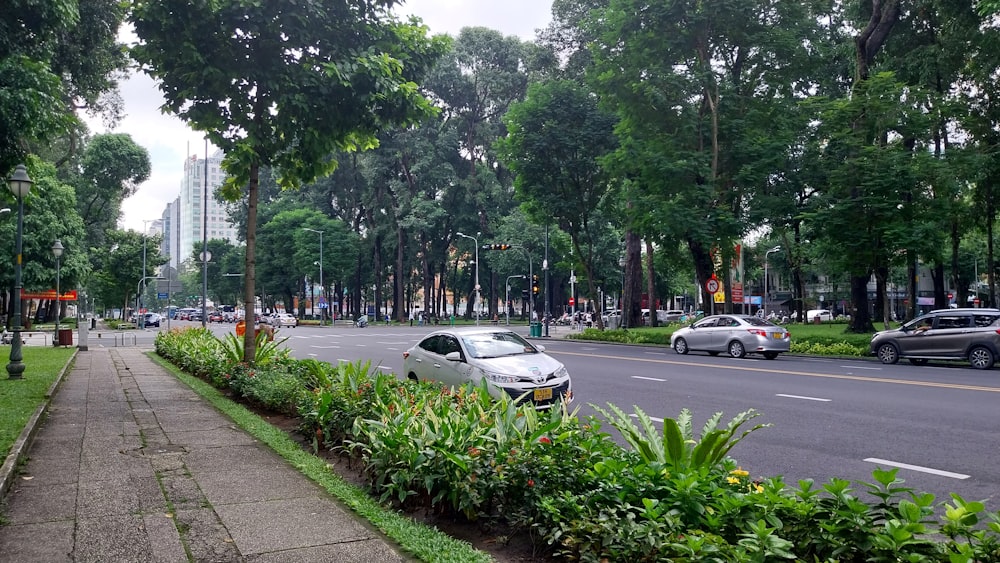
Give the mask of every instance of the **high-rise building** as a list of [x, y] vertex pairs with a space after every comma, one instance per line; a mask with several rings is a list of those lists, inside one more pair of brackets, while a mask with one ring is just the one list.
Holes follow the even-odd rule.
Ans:
[[[206, 225], [207, 240], [216, 239], [228, 240], [232, 244], [238, 244], [237, 229], [229, 222], [225, 206], [216, 200], [215, 193], [224, 181], [225, 174], [221, 166], [224, 155], [220, 149], [207, 159], [207, 178], [206, 174], [206, 160], [193, 155], [185, 161], [184, 172], [179, 199], [177, 261], [178, 266], [190, 261], [198, 261], [197, 255], [201, 250], [203, 238], [203, 229]], [[206, 180], [208, 188], [205, 192]], [[173, 264], [173, 253], [171, 259]]]
[[169, 258], [169, 266], [175, 269], [179, 266], [178, 254], [179, 244], [179, 222], [180, 199], [179, 197], [172, 202], [168, 203], [161, 217], [163, 237], [160, 248], [160, 254]]

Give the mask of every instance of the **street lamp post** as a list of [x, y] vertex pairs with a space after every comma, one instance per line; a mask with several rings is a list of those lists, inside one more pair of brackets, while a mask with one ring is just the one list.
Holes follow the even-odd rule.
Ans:
[[[154, 220], [142, 220], [143, 224], [143, 230], [142, 234], [143, 240], [143, 269], [142, 274], [145, 279], [147, 272], [147, 238], [148, 233], [146, 225]], [[144, 297], [140, 294], [137, 306], [137, 312], [140, 316], [137, 327], [141, 330], [145, 328], [145, 314], [142, 310], [144, 303]], [[145, 287], [143, 287], [143, 293], [145, 293]]]
[[478, 327], [479, 324], [479, 311], [476, 311], [476, 307], [481, 307], [480, 287], [479, 276], [479, 263], [478, 254], [479, 244], [477, 238], [464, 234], [460, 232], [456, 232], [456, 235], [461, 237], [470, 239], [474, 241], [475, 255], [475, 285], [476, 303], [474, 304], [473, 311], [476, 316], [475, 322]]
[[22, 250], [24, 205], [23, 200], [29, 193], [33, 182], [28, 175], [24, 164], [19, 164], [8, 180], [9, 188], [16, 198], [18, 203], [18, 215], [16, 237], [16, 251], [13, 320], [13, 337], [9, 359], [9, 363], [6, 368], [10, 379], [21, 379], [25, 368], [23, 361], [21, 333]]
[[525, 276], [523, 275], [513, 275], [507, 277], [506, 283], [505, 304], [506, 320], [506, 324], [509, 325], [509, 321], [510, 311], [509, 312], [510, 302], [509, 296], [510, 288], [509, 283], [511, 279], [519, 278], [524, 280]]
[[319, 276], [321, 288], [321, 320], [320, 327], [324, 326], [326, 310], [323, 306], [324, 304], [329, 305], [323, 298], [325, 297], [325, 289], [323, 277], [323, 235], [324, 231], [303, 227], [303, 230], [319, 234], [320, 238], [320, 249], [319, 272]]
[[777, 252], [781, 250], [781, 246], [779, 245], [772, 248], [765, 253], [764, 289], [763, 287], [762, 304], [763, 318], [767, 319], [767, 311], [766, 311], [768, 291], [768, 256], [772, 253]]
[[[202, 264], [202, 290], [201, 294], [202, 306], [201, 318], [202, 328], [207, 328], [207, 268], [212, 256], [211, 252], [205, 249], [200, 253], [200, 257]], [[163, 279], [161, 278], [149, 277], [152, 279]]]
[[59, 326], [61, 314], [61, 300], [60, 277], [60, 259], [64, 250], [60, 240], [56, 239], [51, 249], [56, 261], [56, 304], [55, 331], [54, 346], [58, 346], [59, 342]]

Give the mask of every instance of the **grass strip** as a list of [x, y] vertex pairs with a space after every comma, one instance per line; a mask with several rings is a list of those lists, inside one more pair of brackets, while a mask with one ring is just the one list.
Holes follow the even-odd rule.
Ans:
[[[23, 362], [26, 368], [21, 379], [12, 380], [7, 377], [6, 370], [0, 371], [0, 464], [10, 452], [11, 448], [32, 415], [40, 405], [46, 401], [48, 390], [67, 364], [74, 352], [74, 348], [22, 346]], [[9, 358], [10, 346], [1, 346], [0, 351], [0, 358]], [[0, 361], [5, 366], [10, 361]]]
[[275, 427], [243, 406], [230, 400], [217, 389], [206, 382], [184, 372], [151, 351], [150, 356], [154, 362], [168, 370], [200, 396], [229, 417], [240, 427], [271, 448], [294, 467], [318, 484], [397, 543], [403, 550], [427, 563], [485, 563], [493, 560], [489, 555], [472, 547], [469, 543], [454, 538], [436, 529], [419, 523], [381, 505], [365, 491], [345, 481], [329, 470], [325, 461], [305, 451], [283, 431]]

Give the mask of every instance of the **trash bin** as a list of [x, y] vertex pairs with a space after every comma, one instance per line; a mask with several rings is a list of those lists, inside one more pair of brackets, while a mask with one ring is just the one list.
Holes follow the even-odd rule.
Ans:
[[529, 336], [534, 337], [541, 337], [542, 331], [542, 324], [539, 322], [531, 322], [529, 329]]
[[245, 321], [241, 320], [241, 321], [237, 322], [235, 326], [235, 333], [237, 337], [244, 337], [246, 329], [246, 325]]
[[72, 346], [73, 342], [72, 333], [72, 328], [68, 329], [58, 329], [58, 346]]
[[96, 326], [97, 320], [96, 318], [91, 318], [90, 321], [90, 329], [92, 330], [96, 330]]

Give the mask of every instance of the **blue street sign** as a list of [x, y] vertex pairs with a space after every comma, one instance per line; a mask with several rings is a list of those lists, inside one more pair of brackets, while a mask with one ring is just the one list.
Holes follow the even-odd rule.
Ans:
[[168, 293], [157, 293], [157, 298], [160, 299], [168, 299], [169, 297]]
[[328, 304], [324, 302], [319, 302], [317, 306], [321, 309], [325, 309], [328, 308]]

